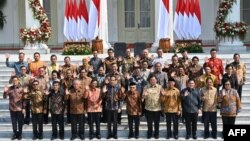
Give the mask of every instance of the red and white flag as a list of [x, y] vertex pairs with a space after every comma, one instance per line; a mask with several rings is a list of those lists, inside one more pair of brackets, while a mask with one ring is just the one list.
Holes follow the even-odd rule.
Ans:
[[201, 34], [201, 18], [200, 5], [199, 0], [195, 0], [194, 13], [194, 18], [193, 25], [194, 35], [195, 39], [198, 39]]
[[90, 3], [89, 18], [88, 34], [90, 40], [91, 40], [95, 39], [98, 35], [99, 31], [100, 17], [100, 7], [101, 1], [99, 0], [91, 0]]
[[74, 35], [73, 36], [74, 38], [73, 39], [74, 41], [78, 41], [80, 38], [78, 34], [78, 9], [77, 2], [78, 1], [74, 0], [73, 9], [73, 18], [72, 27], [72, 31]]
[[179, 30], [179, 27], [178, 26], [180, 21], [179, 20], [179, 16], [180, 12], [181, 4], [180, 0], [178, 0], [177, 3], [175, 12], [174, 23], [174, 30], [178, 38], [181, 39], [183, 38]]
[[191, 0], [186, 0], [185, 7], [184, 17], [183, 22], [183, 30], [185, 34], [185, 39], [190, 39], [189, 29], [190, 17], [189, 19], [190, 11], [189, 12], [190, 5], [189, 7], [190, 2], [189, 1]]
[[195, 4], [194, 0], [190, 0], [189, 3], [190, 1], [190, 6], [189, 21], [189, 29], [188, 27], [189, 31], [189, 34], [192, 39], [195, 39], [194, 34], [194, 27], [193, 29], [194, 21], [194, 4]]
[[79, 10], [77, 11], [79, 11], [78, 22], [78, 35], [80, 38], [81, 39], [88, 39], [88, 13], [86, 4], [85, 0], [80, 0]]
[[69, 16], [68, 21], [68, 31], [69, 39], [72, 40], [74, 39], [73, 24], [73, 7], [74, 9], [73, 5], [74, 7], [73, 0], [69, 0], [70, 2], [69, 1], [69, 5], [68, 18]]
[[64, 22], [64, 35], [68, 41], [69, 39], [70, 41], [69, 32], [69, 0], [67, 0], [66, 3], [65, 9]]
[[158, 29], [157, 35], [158, 39], [165, 38], [169, 37], [170, 36], [169, 27], [169, 0], [160, 0], [159, 14]]
[[178, 30], [182, 38], [185, 38], [185, 31], [184, 30], [186, 29], [183, 28], [184, 24], [183, 20], [184, 22], [184, 17], [185, 5], [184, 0], [180, 0], [180, 6], [178, 18]]

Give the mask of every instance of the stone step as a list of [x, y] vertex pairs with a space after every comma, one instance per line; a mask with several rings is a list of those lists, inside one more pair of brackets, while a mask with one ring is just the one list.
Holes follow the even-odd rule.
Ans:
[[[1, 127], [0, 132], [5, 131], [12, 131], [12, 126], [11, 122], [5, 122], [0, 124], [2, 128]], [[128, 122], [123, 122], [120, 124], [118, 124], [118, 129], [120, 130], [124, 130], [128, 129]], [[140, 121], [140, 129], [144, 130], [147, 129], [147, 122], [145, 121]], [[24, 127], [24, 131], [27, 131], [32, 130], [32, 123], [28, 125], [25, 124]], [[52, 124], [50, 123], [48, 124], [43, 124], [44, 129], [49, 130], [53, 129], [52, 128]], [[167, 122], [164, 121], [160, 122], [160, 129], [164, 130], [165, 128], [166, 130], [166, 123]], [[197, 124], [197, 128], [201, 130], [205, 129], [204, 128], [204, 124], [198, 121]], [[101, 129], [106, 130], [107, 128], [107, 123], [101, 123]], [[65, 123], [65, 130], [69, 130], [71, 129], [71, 125]], [[185, 124], [183, 123], [179, 123], [179, 129], [185, 129]], [[217, 125], [217, 127], [220, 131], [222, 128], [222, 122], [218, 122]], [[89, 127], [87, 123], [85, 123], [85, 128], [88, 129], [89, 129]], [[243, 122], [240, 122], [236, 121], [236, 124], [243, 124]]]
[[[8, 122], [9, 123], [11, 122], [10, 113], [6, 111], [3, 112], [5, 113], [1, 113], [0, 116], [0, 124]], [[243, 122], [243, 120], [245, 124], [245, 121], [249, 121], [249, 113], [243, 112], [242, 112], [238, 114], [236, 119], [238, 120], [236, 121]], [[122, 123], [126, 123], [128, 122], [126, 112], [123, 112], [122, 117]], [[218, 123], [219, 123], [223, 122], [221, 121], [222, 117], [221, 118], [220, 113], [218, 110], [217, 115], [217, 119]], [[145, 116], [143, 117], [141, 117], [141, 121], [146, 121]], [[161, 117], [161, 122], [164, 122], [165, 121], [165, 117]], [[49, 119], [51, 119], [50, 116]], [[66, 119], [66, 116], [65, 117]], [[200, 116], [199, 117], [200, 119]], [[250, 122], [249, 123], [250, 125]]]
[[[0, 109], [6, 110], [7, 108], [8, 110], [9, 103], [8, 99], [3, 99], [2, 93], [0, 93]], [[250, 95], [245, 96], [244, 94], [246, 93], [243, 93], [242, 103], [242, 107], [245, 108], [250, 108], [250, 100], [249, 99]]]
[[[150, 140], [165, 141], [166, 141], [165, 136], [166, 138], [166, 129], [160, 129], [159, 135], [159, 139], [153, 139], [155, 138], [148, 139], [146, 138], [147, 134], [147, 130], [140, 130], [139, 137], [138, 141]], [[118, 130], [117, 134], [118, 136], [118, 140], [121, 141], [127, 141], [136, 140], [134, 139], [127, 139], [128, 134], [128, 130]], [[0, 138], [3, 139], [9, 140], [11, 138], [12, 134], [12, 132], [10, 131], [4, 131], [0, 133]], [[31, 140], [33, 136], [32, 130], [26, 132], [24, 128], [23, 135], [23, 140]], [[50, 140], [51, 136], [51, 129], [47, 130], [44, 130], [43, 134], [44, 138], [43, 140]], [[179, 129], [179, 139], [177, 140], [186, 140], [185, 137], [186, 134], [185, 129]], [[203, 137], [203, 130], [198, 130], [197, 133], [197, 141], [204, 140]], [[71, 135], [71, 130], [69, 129], [70, 130], [65, 130], [65, 140], [67, 141], [70, 139]], [[107, 136], [107, 130], [101, 130], [101, 140], [107, 140], [106, 138]], [[216, 140], [222, 141], [223, 139], [221, 138], [222, 134], [221, 131], [219, 131], [217, 136], [219, 137]], [[85, 140], [89, 140], [88, 138], [88, 136], [89, 138], [87, 129], [85, 132]], [[211, 140], [215, 140], [211, 138], [209, 138], [205, 140], [207, 141]], [[172, 138], [168, 140], [175, 140]], [[113, 140], [114, 139], [110, 139], [108, 140]], [[190, 138], [191, 140], [193, 139], [191, 138]], [[80, 139], [75, 139], [78, 140]], [[96, 140], [98, 139], [93, 139]]]

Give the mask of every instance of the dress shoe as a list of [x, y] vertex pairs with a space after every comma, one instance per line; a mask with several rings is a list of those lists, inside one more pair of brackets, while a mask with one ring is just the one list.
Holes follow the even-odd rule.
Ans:
[[108, 134], [107, 139], [109, 139], [113, 136], [111, 135], [109, 135]]
[[151, 135], [147, 135], [147, 139], [151, 139], [152, 136]]
[[193, 139], [197, 139], [197, 135], [193, 135]]
[[133, 135], [129, 135], [128, 138], [129, 139], [133, 138]]
[[80, 135], [79, 137], [81, 140], [85, 140], [85, 136], [84, 135]]
[[205, 139], [209, 138], [209, 136], [204, 136], [204, 140]]
[[190, 139], [190, 135], [186, 135], [186, 139]]
[[96, 135], [96, 136], [97, 139], [101, 139], [101, 136], [100, 135]]
[[214, 139], [217, 139], [217, 136], [215, 135], [211, 137]]
[[159, 135], [154, 135], [155, 140], [156, 139], [159, 139]]
[[64, 136], [60, 136], [60, 140], [64, 140]]
[[138, 139], [139, 137], [140, 136], [135, 136], [135, 139]]
[[20, 135], [16, 138], [19, 140], [22, 140], [22, 135]]
[[43, 138], [42, 134], [40, 137], [39, 135], [39, 140], [42, 140]]
[[166, 139], [170, 139], [172, 137], [169, 135], [167, 135]]
[[75, 140], [77, 138], [74, 136], [72, 136], [70, 140]]
[[15, 134], [14, 134], [11, 139], [12, 140], [13, 140], [17, 139], [17, 135]]
[[89, 138], [89, 140], [92, 140], [93, 139], [93, 135], [90, 135]]
[[51, 139], [52, 140], [56, 139], [56, 137], [54, 136], [52, 136]]
[[174, 139], [178, 139], [178, 135], [176, 135], [175, 134]]
[[114, 135], [113, 138], [116, 139], [118, 138], [117, 135]]
[[31, 139], [35, 140], [39, 138], [37, 136], [32, 136], [34, 137]]

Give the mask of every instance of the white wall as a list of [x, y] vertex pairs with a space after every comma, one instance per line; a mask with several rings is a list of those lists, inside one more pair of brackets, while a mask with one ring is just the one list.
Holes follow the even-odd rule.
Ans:
[[108, 0], [108, 27], [109, 31], [107, 32], [109, 32], [108, 36], [110, 44], [111, 43], [113, 43], [118, 41], [118, 14], [117, 12], [118, 8], [117, 10], [118, 4], [118, 0]]
[[0, 45], [5, 45], [7, 46], [12, 45], [10, 46], [16, 45], [14, 46], [19, 45], [20, 40], [19, 39], [19, 25], [18, 8], [18, 1], [16, 0], [7, 0], [7, 2], [3, 9], [3, 14], [7, 16], [6, 19], [7, 23], [5, 23], [3, 30], [0, 30]]
[[66, 38], [65, 38], [63, 33], [64, 25], [64, 16], [65, 10], [66, 0], [58, 0], [57, 5], [57, 11], [58, 17], [57, 15], [58, 21], [58, 31], [57, 29], [58, 33], [57, 35], [58, 37], [58, 44], [63, 44], [64, 40], [66, 40]]
[[202, 18], [202, 30], [201, 39], [204, 40], [204, 43], [208, 42], [207, 43], [209, 44], [215, 40], [215, 33], [213, 29], [215, 21], [217, 15], [218, 5], [218, 0], [201, 0], [200, 3]]

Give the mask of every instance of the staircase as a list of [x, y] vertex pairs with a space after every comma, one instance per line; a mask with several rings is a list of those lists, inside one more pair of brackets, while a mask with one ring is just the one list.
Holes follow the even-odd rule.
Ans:
[[[0, 128], [0, 141], [10, 140], [12, 133], [12, 128], [10, 116], [8, 108], [8, 100], [3, 99], [3, 89], [6, 84], [7, 86], [12, 71], [15, 71], [11, 68], [7, 68], [5, 65], [5, 55], [0, 55], [1, 60], [0, 61]], [[245, 62], [247, 66], [247, 83], [243, 86], [242, 101], [242, 112], [237, 116], [236, 120], [236, 124], [250, 124], [250, 119], [249, 121], [250, 115], [250, 56], [247, 54], [242, 54], [241, 57], [242, 62]], [[128, 132], [128, 123], [124, 104], [123, 109], [122, 121], [121, 125], [118, 125], [118, 140], [127, 140]], [[147, 126], [146, 122], [145, 117], [142, 117], [140, 125], [140, 138], [137, 140], [146, 140], [147, 130]], [[32, 134], [32, 124], [28, 125], [24, 125], [23, 130], [23, 140], [32, 140], [33, 135]], [[161, 117], [160, 128], [160, 138], [157, 140], [165, 140], [166, 134], [166, 123], [163, 117]], [[46, 125], [44, 125], [44, 140], [50, 140], [52, 131], [51, 123]], [[218, 125], [217, 123], [218, 129], [218, 136], [217, 140], [223, 140], [221, 137], [222, 126], [222, 122], [221, 117], [219, 112], [217, 113]], [[179, 123], [179, 140], [185, 140], [185, 134], [186, 136], [185, 128], [185, 124]], [[203, 124], [199, 120], [198, 125], [198, 129], [197, 133], [198, 139], [196, 140], [203, 140], [203, 134], [204, 128]], [[101, 123], [101, 134], [102, 140], [106, 140], [107, 134], [107, 127], [106, 123]], [[69, 140], [71, 136], [71, 129], [70, 125], [65, 125], [65, 140]], [[208, 54], [189, 54], [190, 58], [197, 55], [200, 59], [200, 63], [203, 64], [205, 57], [210, 55]], [[217, 56], [222, 58], [224, 63], [228, 59], [232, 62], [232, 54], [221, 54]], [[76, 64], [80, 64], [83, 57], [81, 56], [72, 56], [71, 59], [72, 63]], [[50, 55], [41, 55], [41, 60], [49, 62]], [[59, 64], [63, 64], [63, 58], [66, 56], [57, 55]], [[85, 135], [87, 141], [88, 139], [88, 126], [89, 125], [85, 124]], [[18, 56], [13, 54], [10, 58], [10, 61], [17, 61]], [[167, 54], [168, 61], [173, 54]], [[33, 55], [26, 55], [26, 58], [33, 58]], [[213, 140], [211, 137], [205, 140]], [[105, 57], [105, 55], [100, 55], [101, 58]], [[174, 140], [172, 137], [170, 140]], [[154, 140], [153, 138], [149, 140]], [[134, 138], [130, 140], [135, 140]]]

